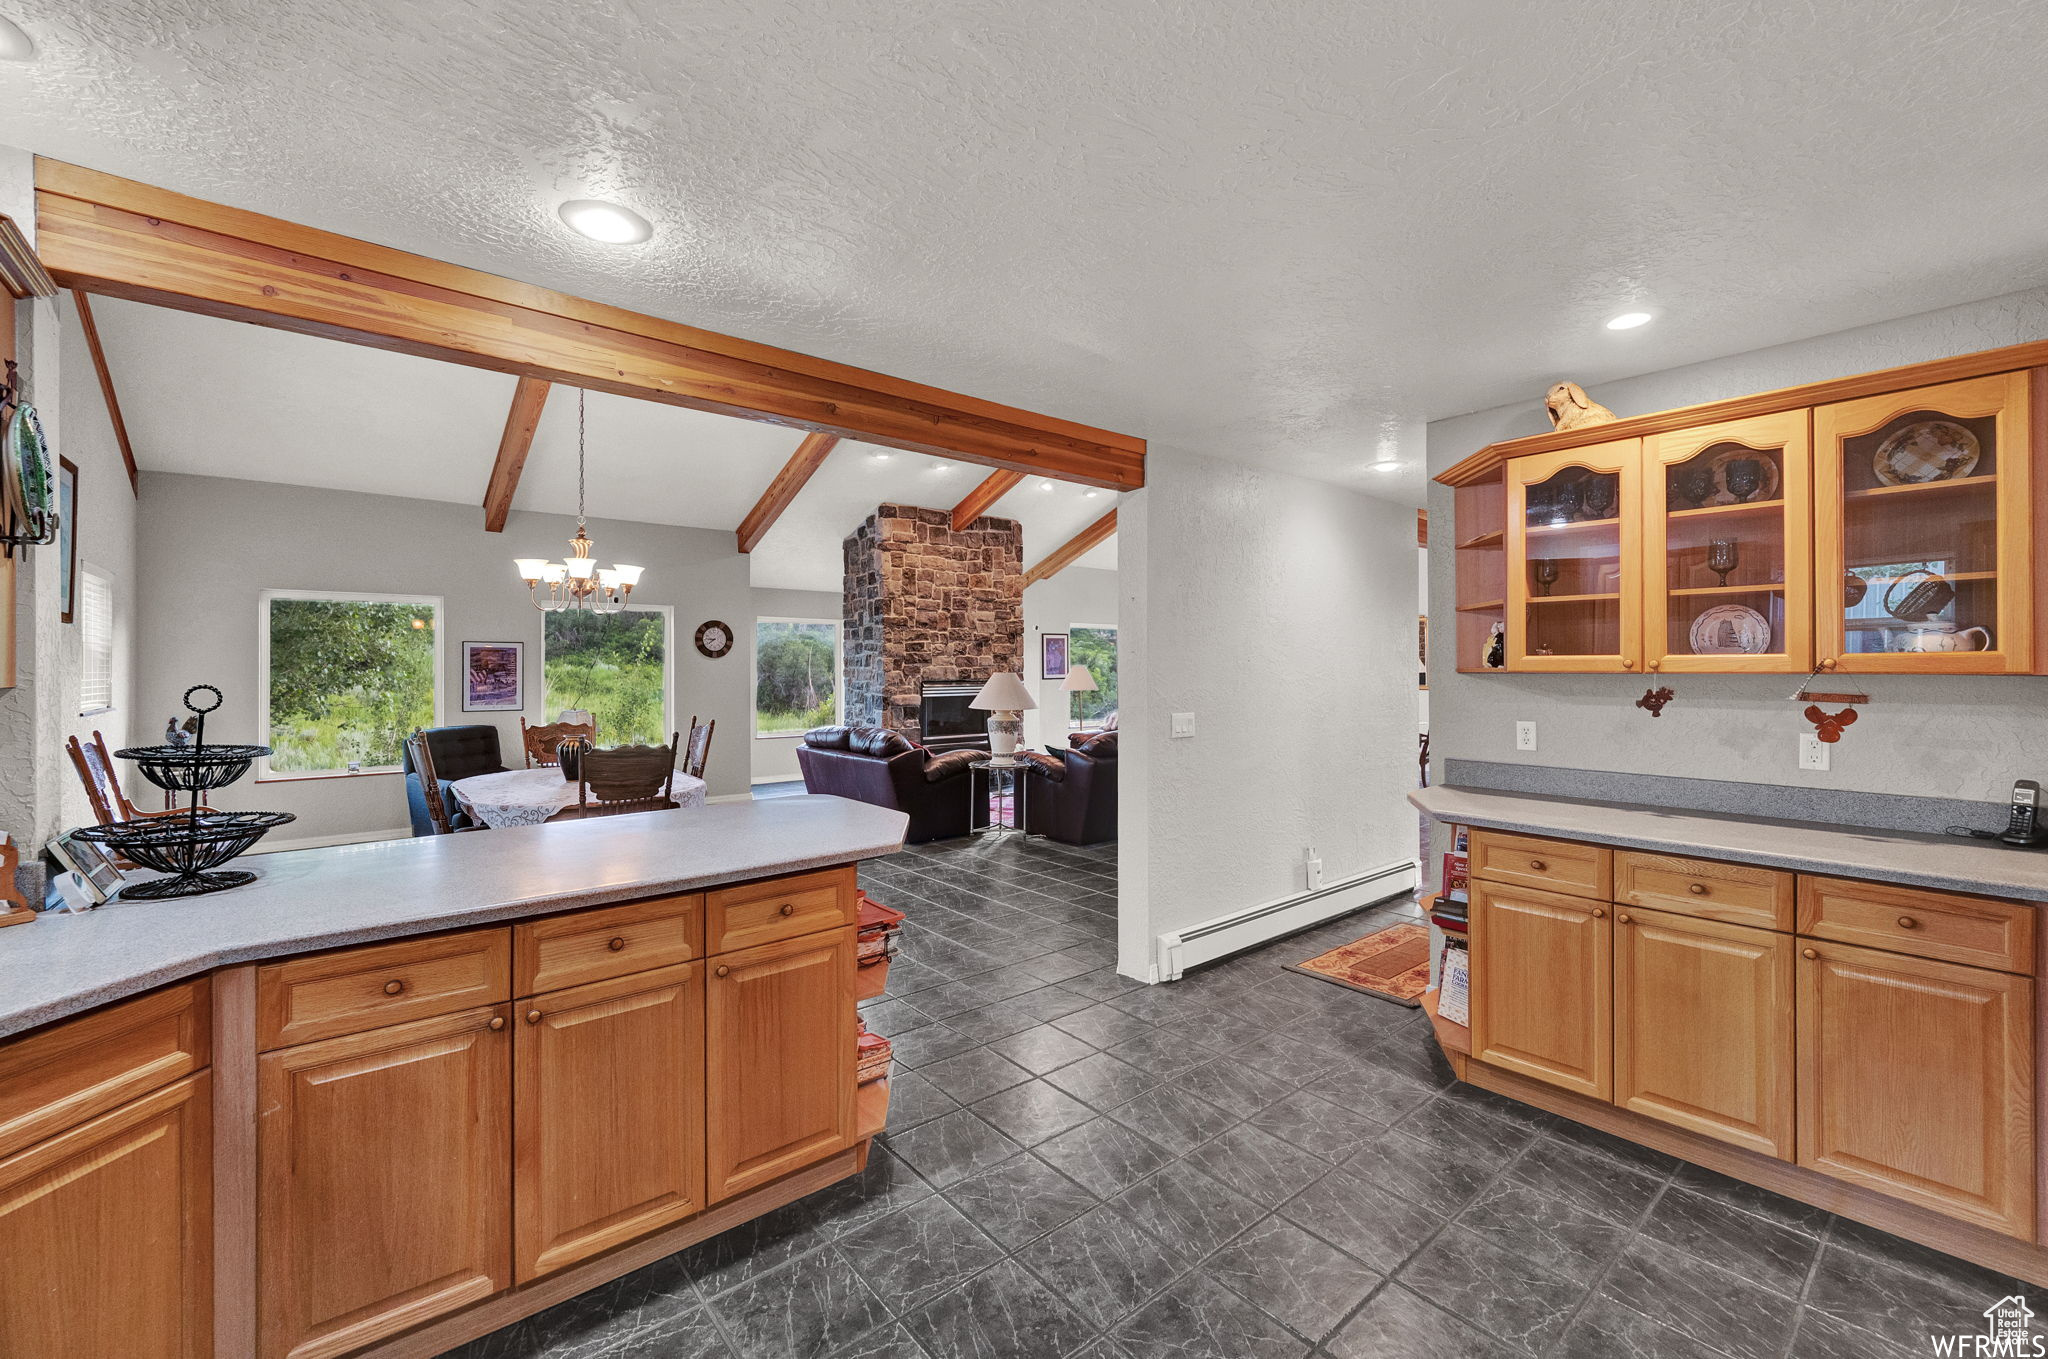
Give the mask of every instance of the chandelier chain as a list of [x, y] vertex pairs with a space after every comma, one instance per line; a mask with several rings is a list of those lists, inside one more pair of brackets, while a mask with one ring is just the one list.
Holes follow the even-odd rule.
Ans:
[[579, 387], [578, 394], [578, 507], [579, 537], [582, 532], [585, 520], [585, 391]]

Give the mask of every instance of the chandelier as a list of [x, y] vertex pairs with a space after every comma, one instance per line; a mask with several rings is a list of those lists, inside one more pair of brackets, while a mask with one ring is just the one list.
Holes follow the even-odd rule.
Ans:
[[515, 559], [515, 567], [529, 588], [532, 603], [538, 609], [549, 612], [575, 610], [608, 615], [623, 610], [644, 568], [622, 563], [614, 568], [599, 569], [591, 554], [592, 542], [585, 529], [585, 392], [578, 390], [578, 526], [575, 538], [569, 541], [573, 552], [562, 562], [533, 559]]

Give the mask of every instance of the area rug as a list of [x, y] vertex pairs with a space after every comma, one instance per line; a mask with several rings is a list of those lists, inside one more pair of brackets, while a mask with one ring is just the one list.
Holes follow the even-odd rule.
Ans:
[[1429, 930], [1418, 923], [1403, 923], [1389, 926], [1285, 969], [1318, 978], [1406, 1006], [1415, 1007], [1429, 982]]

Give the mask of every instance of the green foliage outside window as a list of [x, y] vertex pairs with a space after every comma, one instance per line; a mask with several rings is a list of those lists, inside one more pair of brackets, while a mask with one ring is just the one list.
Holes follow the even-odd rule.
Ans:
[[763, 622], [757, 622], [756, 677], [756, 733], [799, 732], [837, 722], [836, 668], [837, 624], [826, 622]]
[[598, 745], [665, 744], [672, 734], [665, 707], [666, 617], [658, 611], [628, 610], [604, 615], [575, 611], [543, 614], [543, 675], [546, 721], [556, 721], [564, 709], [588, 709], [596, 720]]
[[340, 771], [353, 762], [367, 768], [398, 766], [403, 738], [415, 728], [434, 723], [435, 610], [431, 605], [347, 600], [273, 598], [269, 603], [269, 768], [276, 773]]
[[1072, 722], [1085, 727], [1096, 726], [1118, 710], [1117, 663], [1117, 631], [1113, 628], [1072, 627], [1069, 636], [1069, 665], [1087, 667], [1098, 686], [1095, 692], [1072, 692]]

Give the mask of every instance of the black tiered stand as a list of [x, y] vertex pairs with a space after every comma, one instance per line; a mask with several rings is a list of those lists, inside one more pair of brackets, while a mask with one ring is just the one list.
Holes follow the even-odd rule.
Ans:
[[[204, 733], [205, 715], [219, 707], [223, 697], [218, 687], [201, 684], [185, 691], [184, 705], [198, 717], [194, 743], [188, 747], [163, 745], [116, 750], [117, 757], [135, 761], [147, 780], [166, 791], [190, 793], [185, 814], [141, 818], [79, 829], [78, 836], [101, 844], [142, 867], [173, 875], [123, 887], [120, 898], [151, 900], [184, 897], [220, 891], [252, 882], [257, 875], [247, 870], [223, 870], [218, 867], [251, 848], [269, 829], [295, 820], [293, 814], [268, 812], [221, 812], [200, 806], [201, 793], [231, 784], [247, 772], [255, 759], [272, 753], [269, 747], [246, 745], [207, 746]], [[200, 692], [211, 694], [212, 702], [201, 707], [192, 700]]]

